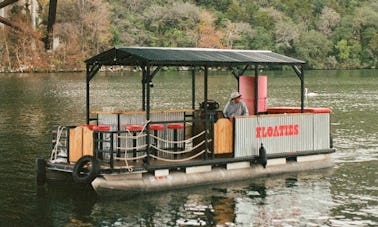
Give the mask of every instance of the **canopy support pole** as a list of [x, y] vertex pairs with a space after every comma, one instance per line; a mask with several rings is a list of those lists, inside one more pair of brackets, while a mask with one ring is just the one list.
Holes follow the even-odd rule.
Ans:
[[[208, 110], [207, 106], [208, 96], [208, 68], [209, 67], [205, 66], [204, 71], [204, 100], [205, 106], [204, 104], [205, 118], [205, 128], [207, 132], [207, 130], [209, 125], [208, 118]], [[204, 157], [207, 161], [208, 157], [208, 152], [207, 152], [209, 147], [208, 144], [208, 134], [206, 131], [205, 136], [205, 153]]]
[[195, 69], [194, 67], [191, 71], [193, 72], [191, 72], [192, 78], [192, 110], [196, 109], [195, 108], [195, 96], [196, 98], [195, 84], [196, 80], [195, 82]]
[[242, 69], [238, 67], [234, 68], [230, 68], [232, 69], [232, 73], [235, 78], [237, 81], [237, 88], [238, 88], [237, 90], [239, 91], [239, 77], [244, 74], [247, 69], [248, 69], [249, 65], [245, 65], [247, 66], [243, 66], [245, 67], [243, 68]]
[[[151, 91], [151, 85], [153, 77], [158, 73], [161, 68], [161, 66], [156, 67], [151, 74], [151, 67], [149, 66], [144, 67], [146, 68], [142, 67], [143, 71], [142, 88], [143, 86], [143, 108], [146, 112], [146, 121], [149, 122], [150, 121], [151, 103], [150, 105]], [[147, 158], [145, 162], [145, 163], [148, 167], [149, 163], [151, 150], [150, 143], [150, 132], [148, 129], [146, 132], [147, 153]], [[149, 127], [149, 123], [148, 122], [147, 128]]]
[[[153, 77], [160, 71], [161, 67], [161, 66], [156, 67], [154, 71], [150, 74], [150, 67], [148, 67], [142, 66], [142, 87], [142, 110], [145, 111], [146, 109], [146, 86], [150, 87], [152, 82]], [[148, 69], [148, 73], [147, 71]]]
[[151, 70], [150, 67], [145, 67], [147, 68], [146, 71], [145, 85], [147, 89], [146, 90], [146, 119], [147, 121], [150, 120], [150, 113], [151, 109], [150, 104], [150, 99], [151, 89], [150, 85], [149, 85], [152, 80], [153, 75], [151, 74], [150, 73]]
[[[148, 123], [150, 119], [150, 110], [151, 112], [150, 103], [150, 99], [151, 91], [150, 82], [152, 82], [152, 79], [160, 67], [158, 67], [151, 75], [150, 72], [151, 69], [148, 65], [146, 68], [145, 76], [146, 75], [145, 80], [146, 78], [144, 85], [142, 86], [147, 86], [146, 97], [147, 95], [146, 106], [146, 120]], [[146, 134], [147, 152], [147, 157], [145, 162], [144, 162], [147, 166], [149, 165], [150, 155], [150, 149], [151, 151], [150, 142], [150, 132], [149, 130], [146, 130]], [[147, 129], [149, 128], [149, 123], [147, 125]]]
[[292, 67], [295, 72], [299, 78], [301, 82], [301, 113], [304, 113], [304, 102], [305, 98], [304, 95], [305, 97], [304, 90], [305, 90], [304, 85], [304, 70], [302, 65], [299, 69], [297, 65], [293, 65]]
[[146, 81], [145, 83], [146, 79], [146, 70], [145, 66], [141, 66], [142, 70], [142, 82], [141, 80], [142, 86], [142, 110], [144, 111], [146, 110], [145, 105], [146, 107], [146, 86], [145, 88]]
[[88, 63], [86, 66], [86, 120], [87, 124], [89, 124], [91, 119], [90, 118], [90, 82], [99, 70], [101, 67], [101, 65], [97, 64], [92, 65], [92, 68]]
[[252, 114], [257, 115], [258, 113], [258, 98], [259, 100], [258, 93], [258, 86], [259, 82], [258, 71], [258, 65], [255, 65], [254, 68], [255, 79], [254, 82], [254, 91], [255, 95], [254, 102], [254, 113]]

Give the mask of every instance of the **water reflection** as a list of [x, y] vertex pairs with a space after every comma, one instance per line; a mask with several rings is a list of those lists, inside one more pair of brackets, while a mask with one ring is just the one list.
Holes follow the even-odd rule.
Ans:
[[212, 199], [212, 204], [214, 208], [214, 221], [219, 224], [223, 224], [234, 223], [236, 215], [235, 214], [235, 202], [233, 198], [231, 197], [223, 197], [221, 196], [217, 197], [213, 196]]
[[365, 226], [369, 225], [373, 226], [378, 224], [378, 185], [377, 178], [378, 180], [377, 162], [373, 161], [361, 163], [352, 162], [354, 163], [346, 163], [340, 164], [338, 170], [339, 172], [338, 177], [333, 177], [331, 183], [331, 188], [335, 204], [332, 209], [332, 215], [336, 218], [331, 222], [340, 226], [347, 225]]
[[46, 224], [60, 225], [64, 224], [84, 226], [96, 225], [107, 226], [192, 226], [200, 225], [213, 226], [258, 226], [325, 224], [332, 202], [329, 178], [329, 171], [319, 173], [308, 173], [304, 175], [291, 175], [286, 177], [262, 179], [245, 182], [240, 182], [157, 193], [144, 193], [131, 197], [97, 197], [90, 189], [76, 188], [67, 188], [50, 185], [38, 194], [38, 207], [44, 210], [40, 215], [40, 219], [45, 218]]
[[[209, 186], [163, 192], [143, 193], [132, 196], [97, 197], [93, 190], [89, 188], [66, 187], [55, 185], [39, 188], [37, 206], [38, 214], [36, 218], [40, 224], [58, 226], [64, 225], [81, 226], [194, 226], [202, 225], [213, 226], [317, 226], [374, 225], [378, 223], [373, 217], [377, 217], [378, 195], [376, 162], [368, 163], [346, 163], [333, 170], [328, 170], [287, 175]], [[347, 166], [352, 164], [357, 166]]]
[[[204, 223], [209, 226], [224, 225], [249, 226], [378, 226], [378, 220], [378, 143], [378, 132], [376, 128], [378, 105], [378, 96], [377, 89], [378, 79], [376, 70], [359, 70], [357, 71], [314, 71], [306, 72], [306, 87], [317, 92], [318, 96], [307, 99], [306, 106], [327, 107], [332, 108], [331, 124], [335, 147], [338, 151], [333, 157], [337, 165], [333, 173], [308, 173], [213, 186], [155, 193], [146, 193], [135, 196], [123, 196], [115, 195], [105, 199], [99, 198], [91, 191], [73, 188], [69, 186], [47, 187], [37, 191], [34, 182], [34, 161], [36, 157], [49, 157], [49, 131], [53, 125], [70, 125], [85, 122], [85, 83], [84, 74], [64, 74], [0, 75], [0, 226], [178, 226], [183, 220], [193, 224]], [[112, 75], [100, 73], [93, 81], [91, 99], [94, 109], [125, 110], [139, 108], [140, 98], [134, 94], [140, 91], [140, 74]], [[189, 90], [191, 85], [190, 73], [179, 73], [183, 86], [178, 87], [172, 73], [163, 72], [157, 75], [151, 92], [157, 97], [151, 100], [154, 109], [167, 109], [174, 100], [178, 109], [191, 107]], [[299, 106], [298, 78], [290, 72], [268, 72], [268, 106]], [[209, 87], [214, 89], [208, 95], [210, 99], [218, 100], [223, 107], [236, 84], [235, 79], [228, 73], [222, 72], [210, 72]], [[200, 89], [197, 95], [196, 103], [202, 102], [203, 93], [203, 81], [198, 77], [197, 84]]]
[[286, 177], [285, 182], [286, 187], [290, 188], [295, 187], [297, 186], [298, 180], [295, 178], [287, 178]]
[[44, 226], [60, 226], [64, 223], [73, 226], [91, 226], [92, 221], [88, 218], [92, 213], [97, 200], [97, 196], [93, 188], [71, 185], [68, 188], [66, 184], [54, 182], [54, 184], [49, 184], [45, 186], [37, 186], [37, 195], [36, 208], [38, 211], [37, 216], [38, 224]]

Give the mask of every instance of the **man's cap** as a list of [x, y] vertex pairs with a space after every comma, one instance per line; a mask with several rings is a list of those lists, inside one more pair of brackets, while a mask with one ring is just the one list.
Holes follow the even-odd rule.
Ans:
[[231, 99], [235, 99], [236, 98], [241, 97], [240, 93], [238, 92], [235, 92], [231, 93]]

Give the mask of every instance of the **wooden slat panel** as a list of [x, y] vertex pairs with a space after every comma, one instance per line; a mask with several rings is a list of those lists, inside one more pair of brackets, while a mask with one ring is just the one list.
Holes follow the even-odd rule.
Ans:
[[218, 119], [218, 120], [214, 125], [214, 153], [217, 154], [232, 153], [233, 149], [233, 132], [232, 123], [229, 119], [223, 118], [222, 119]]
[[72, 162], [76, 162], [81, 156], [82, 158], [83, 142], [82, 144], [83, 131], [81, 126], [69, 130], [71, 131], [70, 132], [70, 137], [69, 152], [70, 150], [69, 157], [69, 161]]
[[91, 130], [87, 127], [83, 127], [83, 155], [89, 155], [93, 156], [93, 131]]

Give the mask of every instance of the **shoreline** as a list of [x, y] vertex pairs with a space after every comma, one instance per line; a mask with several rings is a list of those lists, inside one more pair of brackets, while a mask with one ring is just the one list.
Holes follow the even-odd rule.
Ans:
[[[24, 74], [52, 73], [85, 73], [85, 69], [74, 69], [70, 70], [49, 70], [21, 71], [14, 71], [0, 70], [0, 74]], [[368, 67], [364, 68], [352, 68], [348, 69], [346, 68], [324, 69], [307, 69], [307, 71], [345, 71], [366, 70], [377, 70], [377, 68], [373, 67], [368, 68]], [[115, 68], [106, 68], [99, 71], [101, 72], [141, 72], [142, 70], [134, 68], [126, 67]], [[166, 67], [168, 68], [162, 68], [162, 71], [172, 72], [175, 71], [191, 71], [187, 68], [189, 67], [183, 68], [176, 68], [176, 69]], [[277, 68], [271, 69], [264, 69], [264, 71], [287, 71], [289, 70], [283, 67], [284, 68], [278, 69]], [[227, 71], [227, 69], [221, 68], [209, 68], [209, 71]]]

